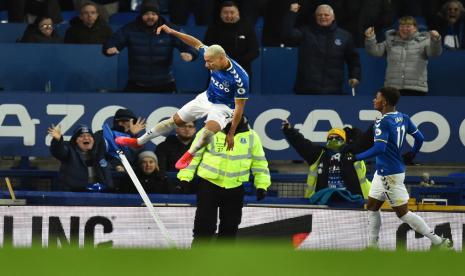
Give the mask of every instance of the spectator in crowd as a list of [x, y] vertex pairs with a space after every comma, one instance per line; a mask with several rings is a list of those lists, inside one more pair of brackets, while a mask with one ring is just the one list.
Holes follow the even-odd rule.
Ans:
[[429, 32], [418, 32], [415, 18], [410, 16], [400, 17], [398, 30], [390, 30], [386, 32], [386, 38], [384, 42], [377, 43], [375, 32], [373, 27], [369, 27], [365, 32], [365, 47], [368, 54], [377, 57], [381, 57], [387, 54], [387, 66], [385, 78], [385, 85], [399, 89], [401, 94], [405, 96], [422, 96], [426, 95], [428, 90], [427, 77], [427, 66], [429, 58], [438, 56], [442, 53], [441, 40], [441, 36], [437, 31], [433, 30]]
[[[438, 13], [440, 13], [442, 8], [445, 3], [449, 1], [450, 0], [429, 0], [424, 3], [425, 7], [425, 18], [427, 21], [429, 27], [430, 25], [432, 29], [436, 29], [436, 24]], [[461, 2], [465, 7], [465, 0], [459, 0], [459, 2]]]
[[333, 9], [328, 5], [319, 5], [315, 12], [316, 25], [307, 25], [296, 28], [294, 27], [300, 6], [297, 2], [290, 5], [290, 9], [284, 20], [283, 27], [283, 35], [289, 39], [299, 43], [298, 61], [296, 82], [294, 88], [297, 94], [342, 94], [342, 86], [344, 78], [344, 65], [347, 64], [349, 72], [349, 85], [354, 88], [358, 85], [361, 78], [361, 72], [359, 55], [355, 48], [354, 42], [351, 34], [337, 26]]
[[159, 15], [159, 8], [155, 1], [146, 1], [142, 4], [140, 15], [137, 19], [124, 26], [120, 29], [104, 44], [103, 49], [104, 55], [111, 56], [118, 54], [124, 47], [128, 47], [129, 69], [129, 76], [127, 85], [124, 91], [139, 92], [156, 92], [160, 93], [167, 92], [171, 93], [177, 91], [172, 69], [173, 51], [176, 47], [181, 53], [182, 59], [187, 62], [192, 60], [197, 56], [197, 52], [192, 48], [183, 43], [177, 38], [165, 33], [156, 34], [156, 31], [159, 26], [166, 24], [177, 30], [178, 28], [167, 22], [164, 18]]
[[94, 145], [94, 137], [91, 130], [85, 125], [81, 125], [75, 129], [69, 142], [64, 142], [60, 126], [51, 126], [48, 130], [49, 135], [53, 137], [50, 148], [51, 154], [61, 162], [58, 177], [58, 182], [60, 190], [75, 191], [90, 191], [113, 190], [113, 184], [109, 166], [104, 157], [104, 152]]
[[[305, 193], [305, 197], [309, 198], [313, 196], [315, 192], [325, 188], [343, 189], [348, 191], [353, 195], [362, 195], [366, 200], [371, 184], [366, 177], [366, 167], [364, 161], [354, 162], [347, 159], [350, 155], [349, 151], [348, 138], [345, 130], [338, 128], [333, 128], [328, 132], [325, 146], [319, 145], [307, 139], [286, 120], [283, 120], [283, 132], [287, 140], [290, 144], [297, 152], [310, 166], [307, 181], [307, 185]], [[369, 145], [361, 146], [360, 144], [360, 148], [354, 147], [350, 147], [350, 152], [360, 152], [369, 147]]]
[[465, 10], [463, 5], [460, 1], [456, 0], [450, 0], [443, 5], [440, 12], [438, 14], [435, 23], [434, 28], [438, 30], [442, 38], [444, 48], [449, 49], [465, 49]]
[[[246, 118], [243, 116], [234, 134], [235, 145], [232, 150], [227, 150], [225, 140], [231, 126], [230, 122], [224, 130], [216, 133], [214, 137], [215, 143], [210, 143], [196, 154], [189, 166], [178, 173], [178, 180], [190, 182], [196, 173], [200, 178], [197, 196], [197, 208], [194, 222], [193, 237], [194, 235], [193, 245], [203, 241], [207, 241], [214, 237], [217, 228], [218, 208], [220, 221], [218, 233], [218, 239], [234, 239], [241, 221], [244, 192], [243, 182], [249, 182], [250, 170], [254, 176], [254, 184], [257, 189], [256, 200], [262, 200], [266, 195], [266, 191], [271, 184], [268, 166], [260, 138], [255, 131], [249, 128]], [[196, 140], [202, 137], [198, 134]]]
[[159, 144], [156, 148], [155, 152], [159, 159], [159, 163], [160, 171], [165, 172], [172, 172], [179, 171], [175, 168], [175, 164], [179, 159], [190, 147], [194, 138], [196, 131], [196, 127], [195, 122], [189, 122], [181, 126], [176, 126], [175, 130], [176, 134], [168, 136], [165, 141]]
[[[113, 123], [112, 130], [127, 134], [128, 134], [132, 137], [137, 137], [138, 133], [145, 129], [145, 119], [136, 116], [131, 110], [127, 109], [118, 109], [113, 117]], [[138, 158], [138, 154], [142, 152], [144, 148], [128, 148], [125, 154], [130, 164], [135, 168], [137, 163]], [[106, 157], [110, 164], [112, 169], [116, 170], [118, 172], [123, 172], [125, 171], [124, 167], [119, 159], [107, 154]], [[101, 129], [94, 134], [95, 138], [95, 144], [101, 151], [105, 151], [105, 143], [103, 137], [103, 133]]]
[[[175, 167], [176, 163], [181, 157], [190, 147], [194, 138], [196, 131], [195, 121], [193, 122], [189, 122], [181, 126], [177, 126], [175, 130], [176, 134], [168, 136], [165, 141], [161, 143], [156, 147], [155, 152], [158, 157], [160, 172], [165, 175], [169, 172], [175, 172], [179, 171]], [[175, 187], [182, 187], [182, 191], [185, 193], [194, 193], [197, 186], [197, 180], [192, 180], [189, 184], [185, 183], [181, 186], [180, 181], [176, 178], [170, 179], [169, 177], [170, 186]]]
[[37, 17], [33, 24], [28, 25], [20, 41], [20, 42], [25, 43], [62, 43], [63, 39], [59, 36], [55, 29], [54, 24], [51, 18], [47, 17]]
[[8, 12], [8, 21], [11, 23], [17, 22], [20, 23], [25, 22], [29, 24], [33, 23], [37, 17], [46, 16], [51, 19], [55, 24], [62, 22], [63, 20], [61, 13], [60, 7], [57, 0], [8, 0], [7, 4]]
[[[145, 191], [147, 193], [168, 194], [174, 192], [169, 187], [166, 176], [164, 174], [160, 173], [157, 156], [151, 151], [144, 151], [139, 154], [138, 159], [138, 165], [135, 171], [136, 175]], [[125, 193], [137, 193], [137, 190], [132, 181], [128, 176], [120, 187], [120, 192]]]
[[259, 47], [254, 28], [241, 20], [240, 13], [237, 4], [231, 1], [226, 1], [221, 4], [220, 14], [221, 22], [209, 26], [206, 32], [204, 43], [207, 45], [217, 44], [222, 46], [228, 54], [242, 66], [247, 72], [250, 78], [252, 70], [251, 69], [251, 62], [259, 56]]
[[67, 29], [64, 40], [65, 43], [84, 44], [102, 44], [108, 40], [112, 35], [112, 31], [109, 25], [104, 21], [100, 17], [97, 8], [97, 4], [90, 2], [84, 2], [82, 7], [80, 9], [79, 17], [74, 17], [70, 22], [70, 27]]
[[195, 17], [195, 21], [196, 25], [208, 25], [213, 23], [214, 13], [216, 0], [169, 0], [169, 11], [171, 20], [174, 24], [183, 26], [187, 25], [188, 19], [190, 14], [193, 13]]

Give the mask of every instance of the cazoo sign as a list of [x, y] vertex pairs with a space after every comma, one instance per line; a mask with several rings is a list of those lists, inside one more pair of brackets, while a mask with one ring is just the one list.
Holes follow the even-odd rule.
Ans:
[[[2, 93], [0, 105], [0, 155], [17, 156], [21, 155], [42, 156], [49, 156], [50, 138], [47, 134], [47, 128], [52, 124], [61, 126], [65, 140], [70, 138], [75, 127], [82, 123], [87, 124], [95, 131], [99, 130], [104, 122], [112, 123], [111, 119], [118, 108], [129, 108], [139, 116], [146, 118], [148, 127], [153, 127], [157, 122], [170, 116], [196, 95], [170, 95], [119, 93], [85, 93], [51, 94], [21, 93]], [[374, 119], [381, 115], [372, 109], [372, 98], [364, 96], [355, 97], [345, 96], [298, 96], [288, 95], [260, 96], [252, 95], [246, 105], [246, 113], [252, 126], [261, 138], [269, 159], [300, 159], [284, 138], [281, 128], [282, 119], [288, 119], [306, 138], [319, 143], [325, 141], [327, 131], [332, 127], [340, 127], [349, 125], [366, 130]], [[425, 141], [418, 157], [419, 162], [452, 162], [463, 163], [465, 154], [465, 98], [433, 97], [405, 97], [400, 100], [399, 111], [408, 114], [425, 135]], [[153, 146], [163, 141], [165, 137], [159, 137], [152, 140]], [[408, 136], [407, 141], [410, 147], [413, 143], [413, 139]], [[198, 127], [202, 127], [204, 119], [197, 122]]]

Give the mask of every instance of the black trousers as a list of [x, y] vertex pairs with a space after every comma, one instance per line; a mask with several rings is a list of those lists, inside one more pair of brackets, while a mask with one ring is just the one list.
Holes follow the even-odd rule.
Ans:
[[241, 221], [244, 193], [244, 189], [242, 185], [236, 188], [226, 189], [220, 187], [204, 179], [200, 178], [197, 194], [197, 206], [194, 223], [193, 236], [194, 237], [193, 244], [194, 245], [200, 241], [208, 241], [213, 238], [217, 229], [217, 225], [218, 209], [219, 211], [219, 218], [218, 239], [233, 239], [237, 236], [238, 227]]
[[400, 89], [399, 91], [402, 97], [403, 96], [425, 96], [428, 94], [425, 92], [416, 90], [404, 89]]

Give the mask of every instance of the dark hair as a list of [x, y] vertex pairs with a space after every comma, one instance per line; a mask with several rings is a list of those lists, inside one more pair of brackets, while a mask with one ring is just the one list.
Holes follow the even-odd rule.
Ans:
[[225, 7], [236, 7], [239, 11], [239, 8], [237, 4], [233, 1], [225, 1], [221, 4], [220, 9], [221, 10]]
[[395, 107], [400, 98], [400, 94], [399, 90], [393, 87], [382, 87], [379, 91], [383, 96], [386, 100], [388, 104]]
[[54, 23], [53, 19], [49, 16], [48, 15], [46, 16], [37, 16], [32, 24], [33, 25], [39, 27], [40, 27], [39, 24], [40, 26], [40, 22], [46, 19], [51, 19], [53, 25]]
[[401, 25], [405, 25], [410, 24], [415, 26], [416, 27], [417, 27], [417, 23], [416, 19], [412, 16], [404, 16], [398, 19], [398, 24]]
[[97, 14], [98, 12], [98, 8], [99, 10], [98, 4], [95, 3], [91, 1], [87, 1], [83, 2], [80, 6], [79, 9], [80, 13], [84, 7], [91, 6], [95, 7], [97, 10]]

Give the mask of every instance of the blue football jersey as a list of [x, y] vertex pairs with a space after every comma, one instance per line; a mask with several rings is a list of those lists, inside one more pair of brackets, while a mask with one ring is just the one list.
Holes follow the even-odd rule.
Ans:
[[[213, 103], [225, 104], [226, 105], [233, 109], [235, 108], [235, 99], [248, 99], [249, 95], [249, 78], [247, 72], [235, 61], [229, 57], [231, 65], [228, 69], [211, 71], [211, 77], [209, 85], [207, 89], [207, 96], [209, 101]], [[201, 46], [198, 53], [203, 57], [208, 46]]]
[[377, 120], [374, 125], [374, 138], [375, 142], [380, 141], [386, 143], [386, 151], [382, 154], [376, 156], [376, 169], [379, 175], [388, 175], [401, 173], [405, 172], [405, 167], [401, 153], [402, 146], [405, 140], [406, 134], [413, 134], [418, 131], [417, 127], [412, 122], [408, 116], [398, 111], [384, 114], [382, 118]]

